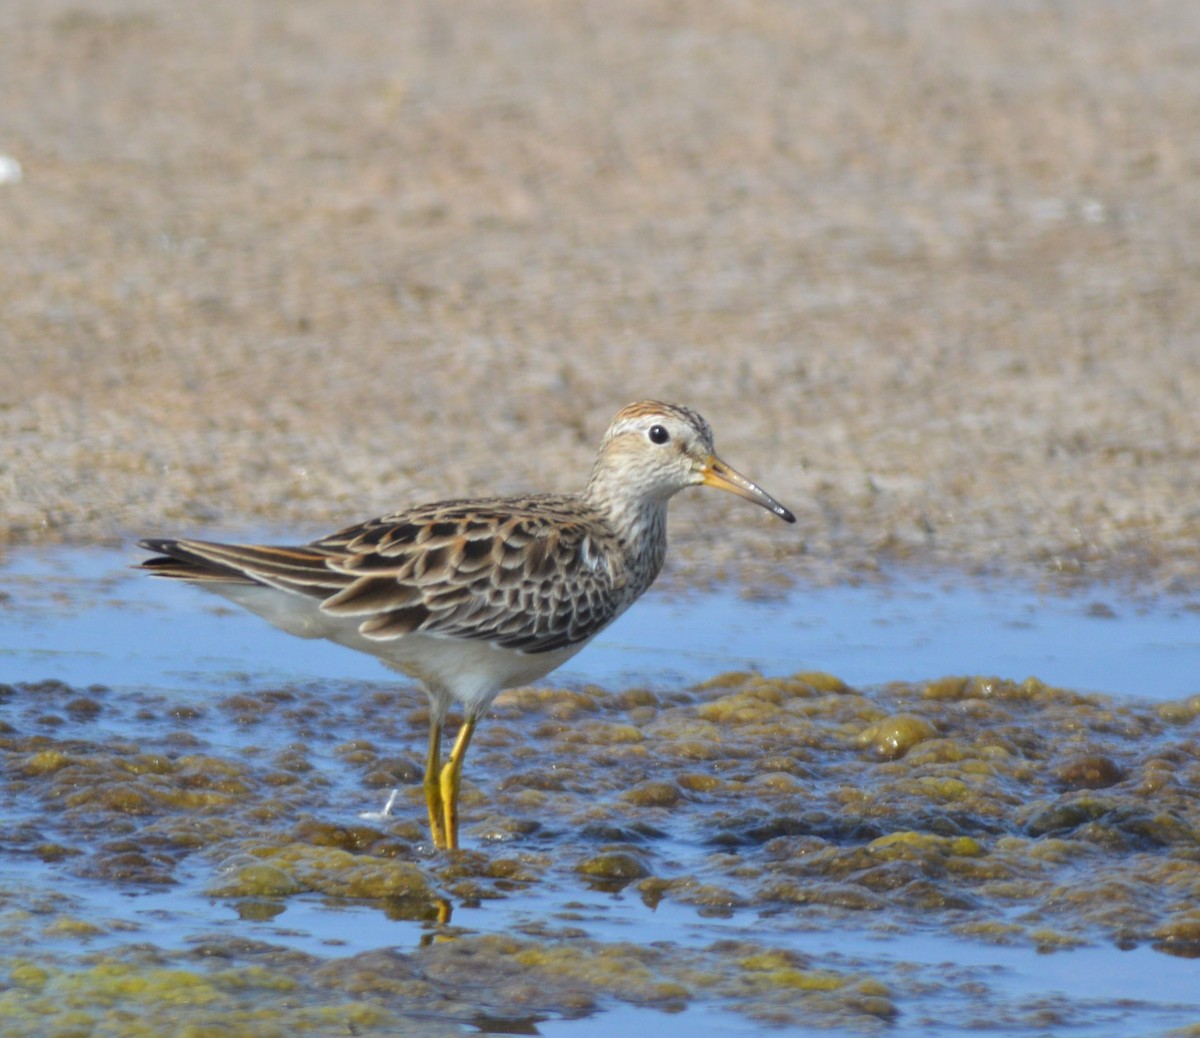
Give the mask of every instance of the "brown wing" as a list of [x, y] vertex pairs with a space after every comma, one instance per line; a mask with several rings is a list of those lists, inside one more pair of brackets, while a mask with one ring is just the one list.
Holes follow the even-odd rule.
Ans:
[[259, 583], [322, 599], [321, 609], [333, 616], [360, 617], [359, 632], [372, 639], [389, 640], [416, 631], [487, 641], [536, 654], [585, 641], [610, 621], [621, 606], [624, 569], [617, 541], [594, 516], [580, 513], [577, 499], [540, 498], [516, 501], [447, 502], [399, 513], [351, 527], [302, 547], [228, 545], [186, 540], [145, 540], [140, 545], [162, 554], [140, 566], [155, 574], [191, 580]]
[[417, 630], [454, 637], [485, 640], [530, 652], [544, 652], [584, 641], [609, 622], [618, 611], [623, 575], [615, 540], [593, 516], [580, 513], [576, 499], [544, 498], [523, 501], [444, 503], [375, 520], [314, 543], [313, 548], [329, 552], [328, 567], [354, 581], [321, 604], [328, 614], [364, 617], [359, 630], [369, 638], [388, 639]]

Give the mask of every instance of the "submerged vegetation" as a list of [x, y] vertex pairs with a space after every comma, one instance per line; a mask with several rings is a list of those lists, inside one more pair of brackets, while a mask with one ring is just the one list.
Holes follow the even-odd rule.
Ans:
[[[674, 1011], [696, 1004], [725, 1006], [771, 1024], [876, 1028], [951, 979], [848, 958], [819, 962], [797, 951], [787, 934], [845, 928], [883, 935], [926, 931], [1047, 951], [1104, 943], [1200, 956], [1200, 697], [1158, 704], [1121, 703], [1026, 682], [967, 676], [859, 691], [824, 673], [775, 678], [732, 672], [690, 689], [523, 689], [503, 696], [479, 741], [462, 800], [467, 851], [440, 855], [426, 847], [417, 755], [425, 716], [408, 695], [354, 686], [278, 688], [198, 699], [48, 682], [1, 687], [4, 800], [12, 809], [2, 848], [11, 878], [0, 893], [6, 948], [0, 1006], [12, 1034], [213, 1033], [234, 1024], [245, 1034], [429, 1033], [459, 1033], [483, 1011], [513, 1021], [579, 1015], [622, 1002]], [[326, 918], [325, 953], [288, 939], [255, 940], [214, 920], [283, 921], [290, 905], [315, 901]], [[117, 903], [153, 891], [178, 891], [181, 905], [210, 905], [208, 921], [181, 917], [175, 941], [145, 941], [142, 923]], [[745, 920], [755, 934], [707, 942], [658, 939], [655, 919], [672, 904], [700, 919]], [[597, 894], [642, 904], [644, 926], [620, 933], [578, 906]], [[360, 926], [363, 912], [416, 929], [415, 943], [381, 929], [377, 948], [338, 935]], [[396, 784], [402, 788], [398, 817], [379, 822], [358, 819]], [[510, 924], [488, 925], [489, 904]]]

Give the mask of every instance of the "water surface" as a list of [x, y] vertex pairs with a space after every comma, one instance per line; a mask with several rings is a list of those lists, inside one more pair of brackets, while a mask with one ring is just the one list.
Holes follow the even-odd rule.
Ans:
[[[1057, 599], [1019, 590], [895, 580], [878, 587], [802, 589], [764, 601], [729, 592], [649, 595], [546, 685], [548, 691], [501, 698], [468, 762], [467, 855], [453, 867], [422, 850], [420, 814], [353, 834], [358, 811], [383, 797], [377, 774], [421, 762], [421, 696], [396, 684], [378, 663], [335, 646], [298, 641], [199, 592], [132, 573], [119, 551], [21, 553], [0, 570], [0, 711], [13, 745], [9, 835], [0, 848], [0, 874], [13, 977], [48, 971], [52, 987], [99, 955], [107, 969], [146, 971], [146, 946], [177, 970], [194, 969], [199, 948], [294, 985], [300, 966], [269, 956], [298, 952], [314, 992], [335, 966], [359, 977], [384, 951], [431, 977], [462, 975], [481, 995], [421, 1001], [404, 1026], [439, 1033], [536, 1033], [574, 1038], [626, 1028], [692, 1035], [804, 1031], [814, 1022], [835, 1032], [1035, 1034], [1065, 1026], [1093, 1035], [1155, 1033], [1200, 1022], [1200, 959], [1190, 957], [1187, 901], [1200, 886], [1195, 838], [1176, 827], [1187, 788], [1155, 784], [1162, 768], [1196, 774], [1197, 713], [1185, 698], [1200, 691], [1200, 617], [1186, 601], [1129, 603], [1109, 594]], [[253, 887], [258, 862], [284, 862], [291, 877], [340, 846], [338, 862], [411, 863], [415, 883], [433, 894], [406, 899]], [[944, 729], [893, 763], [878, 763], [852, 739], [874, 719], [916, 711]], [[1175, 900], [1150, 890], [1129, 900], [1129, 923], [1103, 906], [1105, 869], [1118, 887], [1159, 869]], [[1082, 756], [1104, 757], [1120, 774], [1108, 789], [1046, 778]], [[519, 960], [546, 990], [530, 993], [494, 971]], [[782, 723], [812, 737], [791, 754], [768, 748]], [[1096, 896], [1075, 914], [1053, 908], [1092, 882]], [[954, 733], [955, 708], [1001, 719]], [[722, 751], [707, 755], [689, 725], [724, 734]], [[1006, 773], [970, 750], [992, 733]], [[640, 972], [616, 981], [604, 971], [651, 956]], [[705, 690], [692, 687], [727, 671], [757, 671]], [[846, 686], [791, 677], [816, 670], [834, 673]], [[1025, 746], [1040, 725], [1064, 745]], [[1072, 715], [1089, 737], [1071, 746]], [[958, 772], [959, 745], [978, 767]], [[1046, 810], [1018, 806], [1030, 789]]]

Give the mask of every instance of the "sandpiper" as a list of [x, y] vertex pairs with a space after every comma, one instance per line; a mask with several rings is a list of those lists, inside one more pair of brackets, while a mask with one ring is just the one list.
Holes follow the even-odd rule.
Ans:
[[[608, 427], [586, 485], [579, 493], [451, 500], [410, 508], [362, 523], [302, 546], [234, 545], [187, 539], [145, 539], [139, 546], [158, 554], [139, 565], [155, 575], [183, 579], [220, 594], [295, 636], [327, 639], [376, 656], [422, 685], [431, 703], [424, 788], [432, 841], [441, 850], [459, 847], [458, 800], [464, 759], [477, 724], [501, 690], [535, 681], [562, 665], [630, 606], [652, 584], [663, 564], [667, 547], [667, 501], [685, 487], [702, 484], [721, 488], [761, 505], [789, 523], [796, 519], [788, 509], [715, 456], [710, 425], [692, 409], [646, 400], [623, 408]], [[459, 703], [464, 717], [447, 760], [442, 763], [442, 730], [451, 704]]]

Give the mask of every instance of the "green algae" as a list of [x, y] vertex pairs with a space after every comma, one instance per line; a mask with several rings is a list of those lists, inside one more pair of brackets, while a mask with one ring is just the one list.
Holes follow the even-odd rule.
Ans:
[[246, 862], [236, 861], [222, 869], [221, 876], [208, 888], [211, 895], [221, 897], [248, 897], [277, 896], [305, 892], [315, 892], [337, 897], [361, 899], [410, 898], [433, 898], [435, 893], [426, 874], [415, 864], [385, 857], [351, 853], [341, 848], [292, 843], [283, 846], [258, 848], [251, 853], [257, 860]]
[[938, 729], [925, 718], [906, 713], [887, 717], [873, 723], [858, 734], [856, 742], [861, 748], [869, 748], [881, 759], [894, 760], [903, 757], [918, 744], [936, 738], [938, 734]]
[[621, 794], [622, 799], [633, 806], [646, 808], [659, 807], [673, 807], [681, 800], [683, 795], [678, 785], [672, 782], [661, 780], [646, 780]]
[[577, 869], [581, 875], [611, 883], [625, 884], [650, 875], [650, 869], [643, 857], [633, 852], [615, 850], [602, 853], [585, 859], [578, 864]]
[[795, 988], [801, 991], [838, 991], [847, 984], [846, 977], [827, 971], [815, 971], [798, 968], [795, 964], [795, 956], [776, 951], [747, 956], [737, 964], [752, 975], [751, 982], [758, 986]]
[[[288, 1035], [385, 1034], [400, 1021], [400, 1014], [377, 1005], [345, 998], [298, 997], [301, 979], [280, 968], [247, 964], [216, 970], [144, 962], [135, 954], [123, 958], [118, 954], [69, 968], [40, 965], [20, 960], [0, 962], [7, 977], [6, 990], [0, 991], [0, 1012], [6, 1035], [19, 1038], [47, 1035], [127, 1036], [145, 1038], [167, 1034], [196, 1036], [239, 1034], [254, 1038], [283, 1038]], [[439, 1029], [416, 1031], [425, 1034], [446, 1033]]]
[[[825, 674], [773, 679], [733, 673], [682, 691], [520, 690], [502, 697], [473, 750], [462, 800], [467, 849], [449, 856], [428, 853], [418, 765], [383, 752], [420, 747], [423, 710], [400, 713], [391, 698], [370, 740], [353, 734], [361, 715], [354, 699], [301, 688], [229, 697], [208, 710], [179, 710], [89, 689], [85, 710], [75, 689], [46, 685], [26, 704], [12, 695], [0, 744], [6, 795], [26, 813], [7, 835], [8, 852], [28, 855], [63, 875], [130, 892], [185, 883], [190, 875], [240, 921], [273, 920], [298, 899], [319, 897], [330, 913], [350, 904], [423, 926], [430, 941], [411, 953], [326, 959], [215, 944], [181, 953], [134, 951], [115, 922], [90, 918], [68, 899], [15, 897], [0, 917], [0, 932], [23, 956], [10, 958], [0, 1011], [13, 1013], [13, 1033], [217, 1033], [221, 1025], [245, 1034], [454, 1033], [470, 1016], [454, 982], [512, 1014], [578, 1014], [620, 1001], [670, 1010], [697, 1002], [724, 1004], [768, 1025], [871, 1027], [895, 1017], [912, 993], [894, 978], [830, 967], [768, 944], [683, 948], [591, 939], [586, 915], [570, 931], [529, 924], [523, 936], [476, 935], [451, 921], [458, 909], [550, 890], [605, 891], [655, 908], [671, 902], [710, 919], [758, 912], [817, 929], [853, 924], [881, 934], [930, 927], [971, 940], [1063, 953], [1088, 943], [1142, 944], [1174, 957], [1200, 954], [1198, 848], [1200, 844], [1200, 712], [1184, 704], [1120, 705], [1026, 681], [965, 677], [857, 691]], [[352, 821], [398, 775], [405, 779], [395, 819]], [[243, 742], [225, 748], [215, 737], [232, 718]], [[149, 734], [131, 738], [135, 719]]]

